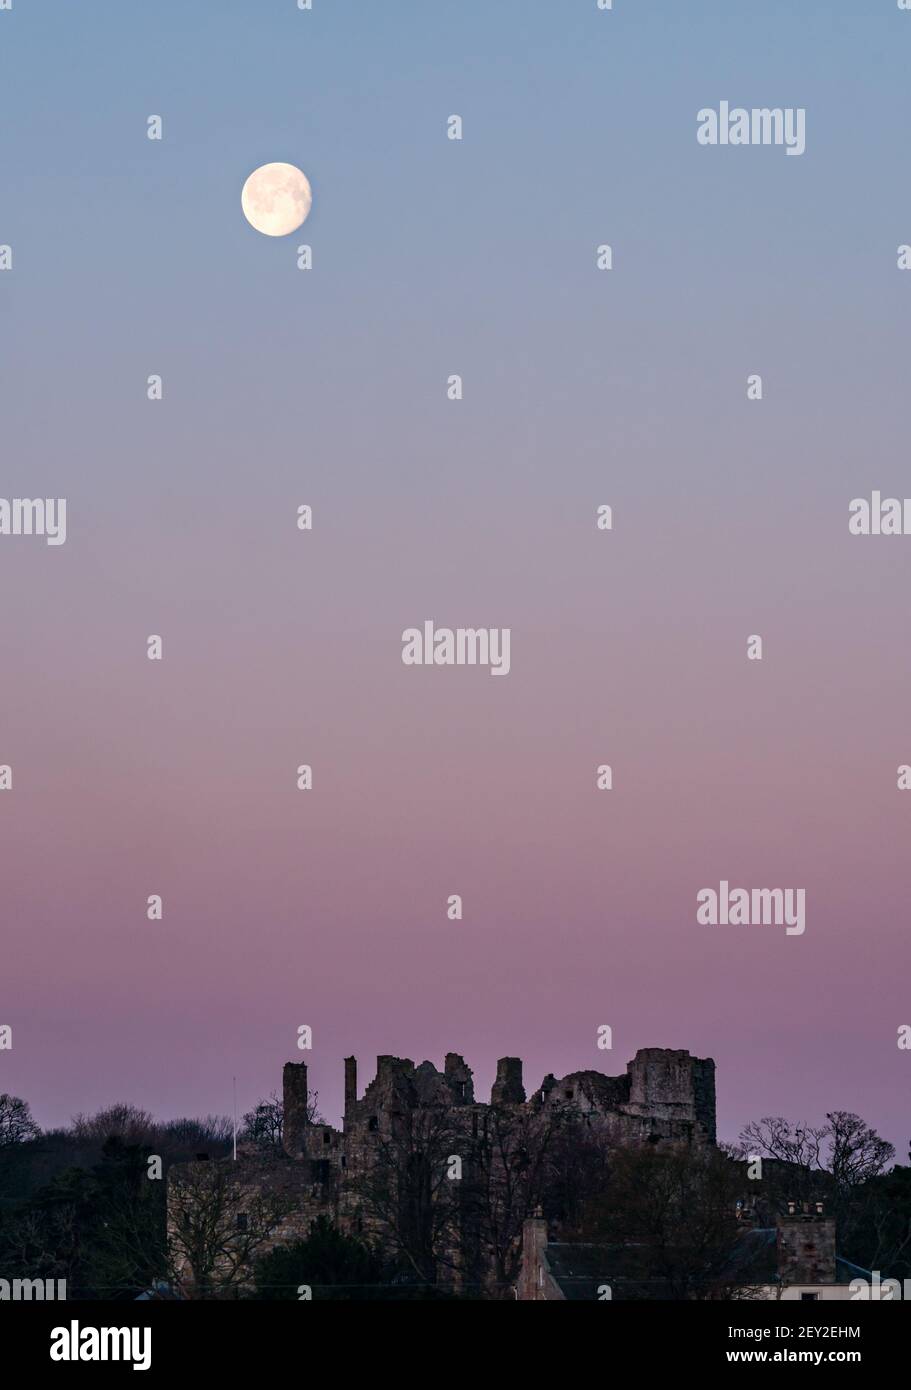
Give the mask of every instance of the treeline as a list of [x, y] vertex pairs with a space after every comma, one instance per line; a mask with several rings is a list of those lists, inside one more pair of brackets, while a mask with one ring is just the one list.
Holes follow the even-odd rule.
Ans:
[[[791, 1201], [821, 1201], [836, 1219], [838, 1255], [885, 1278], [911, 1279], [911, 1166], [893, 1165], [894, 1149], [854, 1114], [835, 1111], [819, 1128], [770, 1117], [747, 1126], [735, 1146], [617, 1145], [572, 1109], [553, 1112], [544, 1125], [524, 1108], [490, 1106], [468, 1145], [458, 1108], [417, 1110], [395, 1137], [380, 1137], [371, 1169], [352, 1176], [348, 1191], [364, 1217], [360, 1235], [344, 1234], [322, 1219], [307, 1239], [269, 1252], [269, 1237], [282, 1213], [259, 1210], [235, 1184], [236, 1165], [190, 1164], [176, 1185], [202, 1183], [200, 1192], [187, 1191], [185, 1220], [179, 1229], [199, 1297], [299, 1298], [301, 1287], [312, 1287], [314, 1297], [391, 1298], [440, 1296], [458, 1266], [464, 1296], [511, 1297], [520, 1268], [523, 1222], [540, 1210], [560, 1240], [609, 1247], [628, 1274], [629, 1297], [728, 1298], [752, 1280], [767, 1282], [768, 1270], [745, 1262], [744, 1230], [770, 1228]], [[213, 1161], [231, 1154], [232, 1122], [220, 1116], [162, 1122], [131, 1105], [116, 1105], [91, 1116], [77, 1115], [68, 1127], [41, 1132], [23, 1100], [3, 1094], [0, 1098], [0, 1278], [66, 1279], [69, 1298], [124, 1299], [174, 1290], [175, 1251], [167, 1249], [167, 1172], [204, 1154]], [[274, 1094], [246, 1115], [238, 1137], [245, 1149], [281, 1150], [282, 1102]], [[466, 1154], [460, 1181], [450, 1181], [452, 1156]]]
[[[68, 1299], [131, 1300], [141, 1295], [168, 1297], [175, 1287], [166, 1227], [167, 1176], [170, 1168], [205, 1155], [213, 1161], [232, 1153], [233, 1125], [227, 1117], [182, 1118], [164, 1122], [130, 1104], [116, 1104], [91, 1115], [76, 1115], [69, 1126], [41, 1132], [24, 1100], [0, 1094], [0, 1278], [65, 1279]], [[317, 1296], [375, 1300], [444, 1297], [441, 1292], [416, 1285], [409, 1271], [368, 1243], [345, 1235], [321, 1219], [306, 1240], [250, 1261], [251, 1280], [241, 1287], [216, 1280], [200, 1296], [298, 1300], [303, 1283]], [[281, 1150], [284, 1106], [274, 1093], [243, 1116], [237, 1139], [243, 1149]], [[313, 1122], [320, 1118], [314, 1093], [309, 1109]]]
[[69, 1126], [41, 1132], [23, 1099], [0, 1094], [0, 1278], [66, 1279], [69, 1298], [132, 1299], [167, 1279], [166, 1214], [166, 1182], [168, 1169], [205, 1151], [215, 1159], [231, 1152], [232, 1122], [224, 1117], [182, 1118], [164, 1122], [129, 1104], [117, 1104], [90, 1116], [77, 1114]]

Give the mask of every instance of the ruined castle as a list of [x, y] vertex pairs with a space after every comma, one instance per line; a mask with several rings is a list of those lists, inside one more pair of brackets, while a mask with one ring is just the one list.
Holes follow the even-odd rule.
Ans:
[[[398, 1186], [392, 1205], [425, 1202], [421, 1194], [402, 1192], [411, 1174], [430, 1202], [441, 1198], [452, 1203], [454, 1237], [463, 1267], [481, 1268], [487, 1256], [472, 1235], [473, 1218], [467, 1193], [477, 1191], [480, 1169], [487, 1198], [498, 1183], [491, 1153], [509, 1146], [517, 1153], [541, 1147], [546, 1135], [569, 1123], [612, 1146], [650, 1143], [715, 1144], [715, 1063], [681, 1050], [649, 1048], [640, 1050], [619, 1077], [585, 1069], [558, 1079], [549, 1074], [530, 1098], [526, 1095], [520, 1058], [500, 1058], [489, 1103], [475, 1099], [472, 1071], [459, 1054], [447, 1053], [442, 1071], [431, 1063], [380, 1055], [374, 1078], [359, 1097], [356, 1058], [345, 1058], [344, 1117], [341, 1129], [314, 1119], [306, 1064], [289, 1062], [283, 1067], [283, 1150], [266, 1153], [246, 1144], [238, 1149], [238, 1161], [220, 1160], [208, 1169], [230, 1168], [232, 1184], [245, 1192], [244, 1209], [253, 1211], [264, 1197], [282, 1201], [282, 1215], [257, 1253], [307, 1236], [315, 1219], [324, 1216], [347, 1233], [382, 1239], [376, 1201], [370, 1201], [371, 1181], [385, 1191]], [[170, 1226], [190, 1220], [185, 1205], [180, 1213], [171, 1203]], [[237, 1214], [238, 1230], [246, 1230], [247, 1215]], [[442, 1174], [462, 1181], [442, 1182]]]
[[284, 1122], [283, 1145], [288, 1157], [317, 1165], [313, 1180], [325, 1181], [331, 1172], [340, 1181], [351, 1165], [364, 1160], [383, 1137], [392, 1138], [404, 1116], [416, 1111], [443, 1107], [467, 1124], [482, 1123], [490, 1107], [518, 1106], [537, 1116], [559, 1107], [569, 1109], [597, 1125], [618, 1143], [667, 1140], [715, 1143], [715, 1107], [714, 1060], [693, 1058], [686, 1050], [640, 1049], [622, 1076], [612, 1077], [593, 1070], [573, 1073], [559, 1080], [549, 1074], [531, 1097], [526, 1099], [521, 1058], [500, 1058], [489, 1104], [475, 1100], [472, 1071], [459, 1054], [447, 1053], [442, 1073], [428, 1060], [416, 1066], [411, 1060], [379, 1055], [375, 1077], [359, 1100], [356, 1058], [346, 1058], [343, 1129], [309, 1122], [307, 1064], [286, 1063], [283, 1072]]

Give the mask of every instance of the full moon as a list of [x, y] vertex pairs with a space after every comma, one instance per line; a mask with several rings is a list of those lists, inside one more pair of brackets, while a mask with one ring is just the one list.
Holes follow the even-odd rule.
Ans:
[[278, 162], [263, 165], [250, 174], [243, 186], [241, 197], [242, 209], [247, 220], [257, 231], [270, 236], [285, 236], [297, 230], [306, 219], [311, 209], [312, 195], [309, 181], [302, 171], [290, 164]]

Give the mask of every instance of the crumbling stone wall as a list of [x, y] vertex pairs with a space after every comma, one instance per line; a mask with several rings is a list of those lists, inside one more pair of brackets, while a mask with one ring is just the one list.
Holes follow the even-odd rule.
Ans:
[[543, 1107], [569, 1105], [598, 1124], [612, 1141], [634, 1143], [648, 1140], [715, 1144], [715, 1067], [713, 1060], [693, 1058], [688, 1052], [663, 1049], [640, 1049], [627, 1067], [626, 1074], [614, 1078], [592, 1070], [574, 1073], [559, 1080], [548, 1075], [529, 1103]]

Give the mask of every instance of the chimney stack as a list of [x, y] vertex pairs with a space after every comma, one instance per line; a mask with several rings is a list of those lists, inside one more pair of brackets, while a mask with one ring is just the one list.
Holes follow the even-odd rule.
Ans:
[[344, 1064], [344, 1113], [346, 1118], [351, 1114], [357, 1102], [357, 1060], [355, 1056], [345, 1058]]
[[788, 1216], [779, 1216], [777, 1223], [777, 1257], [779, 1277], [783, 1285], [826, 1285], [836, 1282], [835, 1220], [825, 1216], [823, 1202], [805, 1202], [788, 1201]]
[[306, 1063], [289, 1063], [284, 1064], [283, 1073], [283, 1148], [288, 1155], [295, 1158], [301, 1157], [304, 1152], [306, 1133], [309, 1124], [308, 1113], [308, 1076]]

